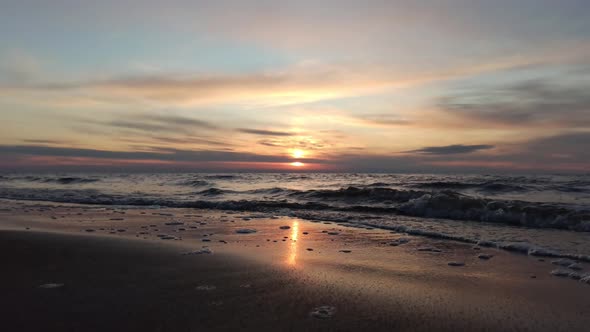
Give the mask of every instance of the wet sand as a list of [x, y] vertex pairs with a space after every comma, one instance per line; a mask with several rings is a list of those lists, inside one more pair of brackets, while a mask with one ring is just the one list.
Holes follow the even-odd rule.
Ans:
[[[4, 331], [105, 331], [314, 330], [330, 331], [387, 330], [410, 331], [505, 331], [509, 330], [548, 331], [586, 331], [590, 323], [590, 286], [570, 279], [551, 276], [552, 261], [486, 248], [475, 249], [465, 244], [394, 234], [383, 230], [350, 228], [330, 223], [317, 223], [285, 217], [275, 218], [248, 213], [170, 209], [108, 209], [92, 206], [0, 201], [0, 256], [2, 263], [0, 309]], [[410, 241], [396, 246], [389, 245], [400, 237]], [[200, 251], [205, 248], [212, 252], [189, 255], [183, 253]], [[238, 234], [242, 229], [255, 229], [256, 233]], [[488, 260], [477, 258], [480, 254], [493, 256]], [[56, 288], [40, 288], [48, 284], [58, 284]], [[319, 313], [313, 310], [322, 306], [329, 306]], [[464, 266], [448, 266], [454, 261]]]

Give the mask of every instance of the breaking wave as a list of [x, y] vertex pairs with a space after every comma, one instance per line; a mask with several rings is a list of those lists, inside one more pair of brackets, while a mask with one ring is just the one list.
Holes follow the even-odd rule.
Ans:
[[454, 190], [471, 189], [475, 191], [486, 192], [492, 193], [495, 192], [522, 192], [526, 191], [535, 190], [533, 188], [522, 185], [518, 185], [498, 182], [490, 181], [479, 183], [453, 182], [445, 182], [435, 181], [437, 182], [421, 183], [413, 185], [417, 188], [437, 189], [448, 190]]
[[7, 181], [19, 181], [37, 183], [61, 184], [65, 185], [74, 184], [80, 184], [91, 183], [100, 181], [100, 178], [82, 177], [56, 177], [34, 176], [0, 176], [0, 180]]
[[[450, 191], [432, 192], [383, 188], [363, 188], [351, 187], [334, 190], [295, 190], [275, 187], [273, 188], [238, 191], [216, 188], [209, 188], [181, 198], [160, 197], [144, 193], [137, 193], [122, 195], [105, 194], [95, 190], [77, 190], [0, 188], [0, 198], [53, 201], [55, 202], [112, 205], [129, 205], [219, 209], [225, 210], [272, 211], [277, 209], [345, 211], [446, 219], [511, 225], [534, 228], [552, 228], [586, 232], [590, 232], [590, 209], [586, 206], [567, 204], [529, 202], [514, 200], [497, 200], [472, 196]], [[272, 195], [271, 199], [263, 195]]]

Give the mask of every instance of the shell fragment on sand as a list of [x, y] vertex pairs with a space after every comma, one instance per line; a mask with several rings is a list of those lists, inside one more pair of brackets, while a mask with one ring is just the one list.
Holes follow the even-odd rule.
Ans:
[[463, 266], [466, 264], [462, 262], [451, 261], [453, 262], [448, 262], [448, 265], [451, 266], [458, 267]]
[[332, 306], [322, 306], [314, 308], [310, 314], [313, 318], [322, 319], [327, 319], [332, 318], [336, 311], [336, 308]]
[[235, 231], [238, 234], [248, 234], [254, 233], [258, 232], [254, 229], [249, 229], [245, 228], [243, 229], [239, 229]]
[[407, 238], [399, 238], [395, 240], [394, 240], [388, 244], [391, 246], [398, 246], [409, 242], [410, 240]]
[[417, 251], [428, 252], [434, 252], [438, 253], [442, 252], [442, 250], [437, 248], [429, 247], [420, 247], [422, 248], [418, 248]]
[[173, 221], [171, 222], [166, 222], [165, 225], [170, 226], [184, 225], [184, 222], [178, 221]]
[[479, 256], [478, 254], [478, 258], [484, 260], [488, 260], [494, 256], [491, 254], [480, 254]]

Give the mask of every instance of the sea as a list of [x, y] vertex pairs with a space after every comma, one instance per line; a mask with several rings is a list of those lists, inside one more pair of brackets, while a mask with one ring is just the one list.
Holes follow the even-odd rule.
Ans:
[[27, 174], [9, 173], [0, 175], [0, 199], [69, 203], [156, 209], [162, 207], [247, 211], [262, 217], [288, 216], [315, 221], [333, 221], [349, 227], [379, 228], [412, 235], [471, 243], [475, 245], [495, 247], [530, 255], [564, 257], [590, 261], [590, 175], [481, 175], [318, 173], [234, 173], [222, 174], [200, 173], [127, 173], [115, 174], [95, 173]]

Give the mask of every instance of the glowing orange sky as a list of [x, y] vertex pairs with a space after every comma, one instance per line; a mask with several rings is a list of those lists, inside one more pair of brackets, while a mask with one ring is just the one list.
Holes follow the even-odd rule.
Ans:
[[493, 1], [473, 0], [468, 7], [455, 2], [376, 1], [360, 2], [273, 1], [209, 2], [158, 2], [106, 0], [90, 4], [39, 2], [33, 11], [26, 2], [16, 2], [0, 13], [0, 169], [86, 166], [131, 169], [142, 167], [277, 171], [384, 171], [388, 172], [485, 171], [582, 171], [590, 169], [587, 147], [590, 143], [590, 42], [589, 5], [583, 2]]

